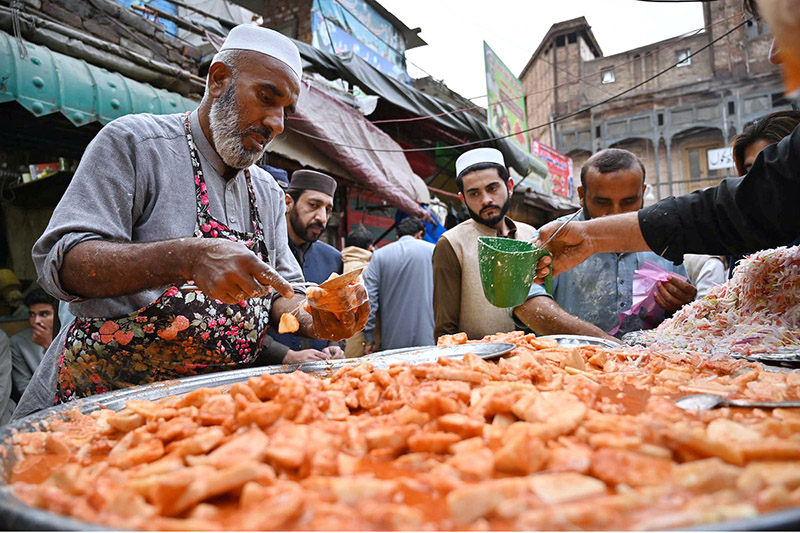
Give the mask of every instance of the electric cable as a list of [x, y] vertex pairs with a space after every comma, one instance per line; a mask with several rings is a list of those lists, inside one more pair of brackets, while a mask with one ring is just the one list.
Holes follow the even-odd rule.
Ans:
[[[716, 26], [733, 18], [741, 16], [744, 12], [740, 11], [736, 13], [702, 28], [690, 31], [675, 40], [654, 49], [637, 58], [603, 67], [600, 71], [592, 72], [560, 83], [548, 88], [531, 92], [518, 96], [497, 100], [497, 103], [505, 103], [540, 94], [549, 93], [559, 88], [597, 76], [601, 72], [610, 68], [618, 68], [657, 53], [668, 46], [672, 47], [684, 40], [695, 36], [703, 31], [707, 31]], [[478, 105], [459, 108], [435, 114], [402, 118], [371, 120], [372, 124], [383, 124], [413, 122], [442, 117], [484, 108]], [[332, 124], [353, 124], [357, 121], [317, 121], [313, 119], [300, 117], [290, 117], [291, 120], [304, 121], [313, 121], [317, 123]], [[468, 100], [483, 98], [489, 95], [483, 95], [470, 98]]]
[[681, 60], [660, 71], [652, 76], [610, 97], [603, 100], [539, 125], [517, 132], [468, 142], [451, 145], [402, 149], [379, 149], [335, 142], [329, 139], [300, 131], [292, 127], [286, 128], [300, 135], [317, 140], [323, 141], [329, 144], [348, 148], [374, 152], [399, 152], [403, 153], [416, 152], [423, 152], [447, 149], [453, 149], [478, 145], [513, 137], [521, 133], [528, 132], [558, 123], [615, 100], [639, 88], [678, 66], [678, 65], [704, 51], [714, 44], [725, 38], [746, 24], [749, 19], [742, 22]]

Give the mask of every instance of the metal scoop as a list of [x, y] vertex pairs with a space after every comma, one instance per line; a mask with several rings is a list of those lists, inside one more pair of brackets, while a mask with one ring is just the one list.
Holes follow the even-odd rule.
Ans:
[[710, 410], [715, 408], [722, 407], [759, 408], [800, 408], [800, 401], [779, 401], [775, 402], [761, 401], [737, 400], [726, 398], [722, 396], [713, 394], [695, 394], [680, 398], [674, 403], [683, 410], [701, 411]]
[[582, 213], [583, 208], [579, 208], [579, 209], [566, 220], [565, 220], [563, 224], [556, 229], [556, 231], [538, 248], [546, 248], [547, 244], [548, 244], [573, 220]]

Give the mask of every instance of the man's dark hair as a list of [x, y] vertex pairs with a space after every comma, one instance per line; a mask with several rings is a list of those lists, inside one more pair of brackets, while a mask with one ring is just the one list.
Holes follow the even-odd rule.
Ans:
[[793, 132], [800, 122], [800, 111], [778, 111], [756, 120], [746, 125], [741, 134], [737, 135], [734, 140], [732, 149], [734, 162], [739, 175], [744, 175], [744, 153], [749, 146], [760, 140], [764, 140], [774, 144]]
[[589, 169], [595, 169], [602, 174], [611, 173], [632, 168], [637, 165], [641, 168], [643, 183], [645, 182], [646, 173], [644, 165], [640, 159], [635, 154], [623, 149], [610, 148], [599, 152], [590, 157], [584, 164], [581, 169], [581, 185], [585, 190], [586, 186], [586, 175]]
[[415, 235], [421, 231], [424, 231], [424, 225], [422, 221], [415, 217], [406, 217], [398, 225], [396, 231], [398, 238], [408, 235]]
[[297, 203], [302, 195], [305, 191], [306, 190], [298, 189], [287, 190], [286, 192], [293, 200], [296, 204]]
[[38, 304], [48, 304], [54, 307], [55, 310], [57, 300], [49, 295], [44, 290], [40, 288], [36, 288], [31, 291], [25, 296], [24, 301], [25, 306], [29, 308], [33, 305]]
[[463, 177], [470, 173], [486, 169], [492, 168], [496, 169], [500, 178], [507, 183], [509, 178], [509, 174], [508, 170], [505, 166], [494, 163], [486, 162], [484, 163], [477, 163], [466, 168], [456, 177], [456, 182], [459, 192], [463, 193]]
[[370, 231], [362, 227], [360, 227], [350, 232], [346, 237], [345, 242], [345, 247], [355, 246], [366, 250], [372, 245], [374, 244], [374, 237]]

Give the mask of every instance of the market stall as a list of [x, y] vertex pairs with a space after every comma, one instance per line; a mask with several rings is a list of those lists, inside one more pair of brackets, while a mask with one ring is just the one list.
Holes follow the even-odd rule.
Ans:
[[[462, 334], [439, 338], [439, 347], [372, 355], [367, 358], [241, 370], [127, 389], [52, 408], [2, 430], [0, 468], [4, 475], [0, 512], [11, 527], [90, 528], [90, 524], [125, 529], [298, 529], [302, 530], [365, 529], [667, 529], [700, 526], [727, 529], [794, 528], [800, 524], [800, 410], [787, 404], [758, 409], [727, 407], [709, 410], [682, 407], [676, 400], [694, 394], [715, 394], [731, 399], [761, 401], [800, 400], [800, 373], [748, 360], [768, 338], [750, 335], [751, 350], [731, 358], [695, 345], [690, 349], [665, 345], [664, 331], [676, 332], [676, 323], [667, 323], [654, 345], [626, 347], [575, 337], [541, 338], [517, 332], [490, 336], [475, 344]], [[759, 305], [761, 320], [784, 326], [782, 354], [797, 349], [799, 247], [756, 253], [738, 273], [740, 277], [713, 293], [703, 308], [733, 305], [746, 310]], [[732, 334], [721, 326], [731, 315], [709, 311], [703, 316], [706, 331], [695, 336], [716, 335], [717, 345]]]

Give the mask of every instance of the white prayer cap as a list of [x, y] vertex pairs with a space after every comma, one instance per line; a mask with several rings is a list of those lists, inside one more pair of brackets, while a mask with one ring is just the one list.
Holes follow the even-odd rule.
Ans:
[[247, 24], [243, 24], [232, 28], [219, 51], [230, 50], [249, 50], [264, 54], [279, 60], [284, 63], [294, 72], [299, 82], [302, 75], [302, 64], [298, 48], [289, 38], [276, 31], [266, 28]]
[[464, 170], [473, 165], [481, 163], [493, 163], [505, 167], [505, 163], [502, 153], [498, 150], [494, 148], [477, 148], [466, 152], [456, 159], [456, 176], [458, 177]]

